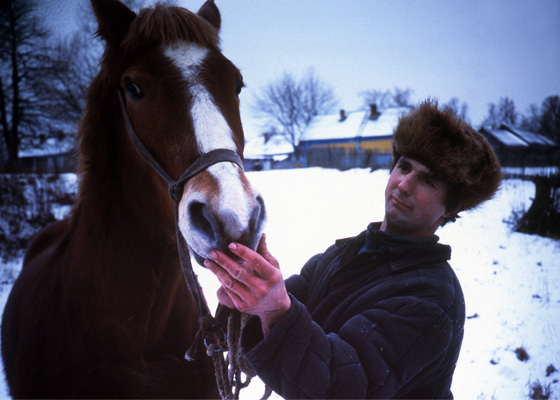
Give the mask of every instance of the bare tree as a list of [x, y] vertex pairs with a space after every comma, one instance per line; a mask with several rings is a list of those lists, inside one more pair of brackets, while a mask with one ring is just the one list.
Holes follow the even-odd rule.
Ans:
[[[96, 37], [97, 21], [89, 2], [84, 2], [78, 10], [78, 18], [80, 22], [76, 31], [72, 32], [70, 36], [62, 39], [54, 49], [55, 57], [59, 62], [61, 69], [57, 84], [60, 88], [59, 94], [62, 105], [74, 120], [78, 121], [85, 106], [87, 88], [99, 70], [99, 63], [104, 47], [102, 41]], [[144, 5], [145, 0], [122, 0], [131, 10], [137, 11]], [[174, 4], [175, 0], [167, 0], [167, 4]]]
[[68, 60], [49, 44], [49, 33], [39, 22], [35, 9], [36, 3], [31, 0], [3, 0], [0, 4], [0, 34], [2, 46], [0, 85], [0, 122], [2, 130], [2, 137], [7, 150], [7, 166], [9, 170], [14, 169], [17, 165], [19, 149], [23, 139], [36, 137], [58, 128], [76, 118], [68, 110], [58, 94], [62, 89], [60, 85]]
[[371, 90], [363, 91], [358, 94], [364, 98], [364, 107], [369, 109], [370, 105], [374, 104], [381, 108], [385, 108], [389, 107], [393, 105], [391, 92], [388, 90], [384, 91], [376, 89]]
[[411, 101], [410, 96], [411, 98], [412, 90], [410, 89], [401, 89], [397, 87], [395, 87], [394, 91], [393, 100], [396, 106], [403, 107], [411, 105]]
[[521, 126], [528, 131], [538, 132], [548, 137], [557, 143], [560, 143], [560, 96], [556, 95], [545, 98], [540, 107], [534, 104], [530, 104], [526, 115], [522, 116]]
[[528, 108], [526, 114], [521, 116], [521, 121], [520, 125], [522, 129], [532, 132], [539, 132], [540, 128], [540, 111], [538, 106], [532, 103]]
[[385, 91], [377, 89], [368, 90], [360, 92], [359, 95], [364, 98], [364, 108], [369, 109], [370, 105], [375, 104], [380, 108], [395, 107], [408, 107], [412, 105], [411, 98], [413, 92], [410, 88], [404, 89], [396, 87], [392, 91], [388, 90]]
[[453, 97], [448, 102], [443, 105], [443, 107], [451, 110], [458, 116], [462, 119], [466, 121], [468, 121], [467, 113], [468, 111], [468, 106], [466, 102], [460, 103], [460, 101], [457, 97]]
[[483, 125], [495, 129], [499, 128], [502, 124], [511, 125], [511, 126], [515, 125], [518, 118], [518, 115], [515, 109], [515, 102], [507, 97], [502, 97], [499, 102], [497, 106], [493, 103], [490, 103], [488, 109], [488, 114], [483, 122]]
[[41, 65], [43, 54], [37, 50], [39, 42], [46, 37], [46, 31], [39, 26], [37, 19], [33, 15], [33, 6], [31, 2], [22, 0], [3, 0], [0, 4], [0, 67], [0, 122], [2, 126], [2, 137], [6, 146], [9, 169], [14, 168], [17, 162], [22, 132], [29, 133], [33, 131], [33, 127], [30, 123], [33, 118], [30, 112], [26, 112], [25, 104], [33, 100], [37, 91], [32, 87], [33, 79], [32, 71]]
[[[535, 185], [535, 196], [532, 205], [522, 217], [517, 222], [515, 231], [539, 235], [556, 239], [560, 238], [560, 177], [556, 174], [552, 174], [548, 176], [535, 176], [531, 178]], [[548, 96], [542, 103], [540, 109], [535, 105], [531, 105], [529, 111], [529, 115], [523, 118], [523, 124], [524, 128], [535, 132], [539, 132], [555, 141], [556, 143], [560, 143], [560, 96]], [[560, 159], [556, 158], [556, 164], [559, 166]]]
[[283, 136], [294, 147], [296, 158], [300, 156], [299, 142], [300, 136], [316, 115], [330, 112], [336, 104], [334, 93], [330, 87], [318, 78], [313, 71], [309, 71], [301, 80], [297, 80], [292, 74], [286, 73], [279, 79], [267, 85], [255, 99], [253, 109], [256, 114], [266, 118], [270, 125], [271, 130]]
[[542, 132], [556, 142], [560, 144], [560, 96], [556, 95], [547, 97], [543, 102], [541, 108], [542, 113], [539, 121]]

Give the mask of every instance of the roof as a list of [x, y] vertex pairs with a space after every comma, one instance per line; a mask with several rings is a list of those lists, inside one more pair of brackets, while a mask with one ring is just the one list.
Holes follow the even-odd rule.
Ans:
[[74, 149], [75, 142], [73, 137], [68, 137], [62, 140], [57, 140], [56, 138], [50, 137], [43, 143], [35, 147], [28, 143], [26, 144], [22, 144], [22, 148], [20, 148], [18, 154], [19, 158], [37, 157], [56, 156], [68, 153]]
[[548, 138], [540, 134], [516, 128], [511, 128], [506, 126], [502, 126], [506, 129], [515, 134], [531, 145], [539, 145], [549, 147], [555, 147], [559, 146], [555, 142]]
[[270, 130], [265, 120], [258, 118], [243, 118], [243, 128], [246, 141], [244, 151], [244, 158], [249, 159], [271, 158], [275, 159], [279, 157], [288, 155], [294, 152], [293, 146], [281, 135], [273, 135], [266, 143], [264, 133]]
[[523, 140], [516, 135], [507, 130], [503, 129], [495, 130], [497, 129], [490, 129], [484, 128], [484, 131], [493, 136], [497, 140], [501, 143], [507, 146], [528, 147], [528, 143]]
[[245, 145], [244, 156], [247, 159], [274, 158], [275, 159], [279, 156], [283, 156], [288, 155], [294, 152], [293, 146], [282, 136], [277, 135], [272, 137], [265, 143], [265, 137], [261, 136], [248, 140]]
[[319, 141], [331, 141], [345, 139], [349, 140], [359, 138], [379, 138], [392, 136], [394, 130], [401, 115], [409, 111], [408, 107], [395, 107], [391, 108], [379, 109], [379, 116], [375, 119], [369, 119], [370, 111], [362, 110], [345, 113], [346, 117], [342, 122], [339, 114], [319, 115], [315, 117], [303, 134], [300, 141], [304, 142]]

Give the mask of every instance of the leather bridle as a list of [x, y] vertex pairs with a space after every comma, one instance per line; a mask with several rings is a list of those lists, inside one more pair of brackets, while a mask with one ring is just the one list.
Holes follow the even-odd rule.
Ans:
[[121, 91], [117, 90], [124, 120], [129, 136], [136, 150], [149, 166], [166, 182], [170, 196], [174, 203], [175, 221], [175, 226], [179, 257], [182, 269], [190, 292], [199, 310], [199, 328], [194, 342], [184, 357], [189, 361], [194, 360], [200, 342], [203, 341], [206, 346], [209, 355], [228, 350], [225, 335], [225, 328], [218, 324], [210, 312], [199, 285], [191, 264], [189, 251], [185, 240], [179, 228], [178, 217], [178, 208], [183, 192], [184, 184], [191, 178], [214, 164], [222, 162], [232, 162], [236, 164], [243, 170], [243, 163], [239, 155], [234, 151], [227, 149], [219, 149], [211, 151], [202, 155], [192, 163], [176, 182], [157, 161], [145, 146], [134, 130]]

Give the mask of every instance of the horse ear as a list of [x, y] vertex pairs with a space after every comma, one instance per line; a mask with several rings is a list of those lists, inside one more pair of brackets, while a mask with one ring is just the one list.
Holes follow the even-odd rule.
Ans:
[[218, 9], [213, 0], [207, 0], [202, 6], [199, 10], [197, 14], [201, 17], [206, 20], [219, 31], [221, 24], [221, 18], [220, 13]]
[[125, 36], [132, 22], [136, 18], [136, 14], [125, 5], [117, 0], [90, 0], [98, 22], [98, 29], [97, 34], [107, 42], [111, 46], [118, 46], [121, 41]]

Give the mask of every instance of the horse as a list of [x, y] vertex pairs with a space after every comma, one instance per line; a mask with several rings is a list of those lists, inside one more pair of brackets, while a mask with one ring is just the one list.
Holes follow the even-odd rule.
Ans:
[[[227, 244], [236, 240], [256, 249], [267, 216], [261, 195], [251, 186], [241, 167], [244, 142], [238, 95], [244, 83], [239, 69], [222, 54], [219, 46], [220, 12], [212, 0], [207, 0], [196, 13], [177, 7], [158, 5], [135, 13], [117, 0], [90, 0], [99, 25], [97, 34], [106, 43], [99, 70], [88, 89], [86, 109], [78, 127], [78, 194], [68, 217], [42, 230], [28, 247], [22, 270], [11, 291], [2, 319], [2, 354], [9, 391], [16, 398], [211, 398], [219, 397], [212, 359], [204, 354], [193, 361], [185, 361], [185, 353], [197, 335], [199, 311], [183, 275], [177, 239], [182, 235], [188, 249], [199, 263], [215, 248], [227, 251]], [[183, 172], [216, 149], [229, 155], [201, 166], [185, 180], [180, 180]], [[149, 164], [130, 133], [130, 128], [160, 170]], [[175, 184], [172, 189], [161, 177], [166, 174]]]

